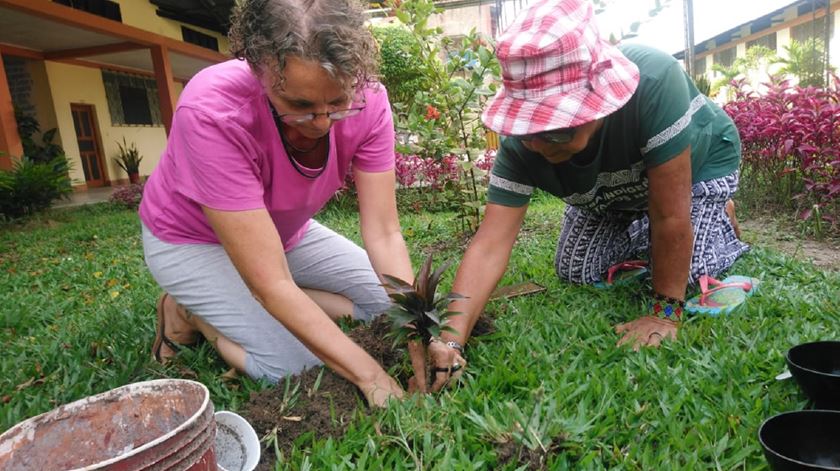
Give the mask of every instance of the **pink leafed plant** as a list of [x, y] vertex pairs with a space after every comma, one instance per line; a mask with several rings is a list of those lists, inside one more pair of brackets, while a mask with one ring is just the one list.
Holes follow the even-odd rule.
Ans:
[[[840, 78], [834, 75], [832, 86], [826, 89], [794, 86], [789, 80], [772, 80], [765, 94], [760, 95], [748, 89], [743, 81], [735, 82], [737, 93], [735, 100], [725, 105], [724, 109], [733, 119], [739, 131], [743, 148], [743, 164], [750, 171], [762, 176], [762, 182], [768, 185], [768, 193], [782, 194], [803, 220], [815, 216], [832, 224], [837, 223], [837, 198], [840, 193]], [[772, 188], [784, 182], [791, 182], [784, 188]]]

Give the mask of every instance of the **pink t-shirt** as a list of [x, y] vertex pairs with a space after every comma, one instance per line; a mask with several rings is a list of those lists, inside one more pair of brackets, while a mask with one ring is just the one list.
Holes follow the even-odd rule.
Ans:
[[237, 59], [205, 68], [192, 78], [180, 96], [166, 148], [158, 165], [147, 181], [139, 213], [142, 221], [157, 238], [170, 243], [220, 243], [202, 211], [201, 205], [218, 210], [238, 211], [267, 208], [287, 251], [294, 247], [307, 229], [310, 218], [315, 215], [342, 185], [351, 165], [363, 171], [376, 172], [386, 171], [394, 168], [394, 129], [386, 90], [378, 84], [365, 89], [366, 107], [360, 114], [333, 123], [329, 138], [329, 157], [323, 174], [313, 179], [302, 176], [293, 167], [285, 151], [273, 118], [265, 91], [246, 63]]

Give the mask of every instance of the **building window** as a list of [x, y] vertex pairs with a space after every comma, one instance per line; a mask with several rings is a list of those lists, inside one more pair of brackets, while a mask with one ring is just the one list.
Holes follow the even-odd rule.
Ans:
[[[813, 37], [824, 41], [826, 16], [821, 17], [807, 21], [799, 25], [793, 26], [790, 30], [790, 35], [791, 39], [803, 44]], [[833, 21], [830, 25], [833, 32]], [[832, 20], [834, 15], [831, 15]]]
[[762, 46], [776, 52], [777, 48], [776, 33], [774, 32], [751, 41], [747, 41], [746, 48], [748, 50], [755, 46]]
[[218, 40], [214, 37], [183, 26], [181, 27], [183, 40], [188, 43], [193, 44], [219, 52]]
[[102, 74], [112, 123], [113, 126], [130, 125], [143, 125], [160, 126], [162, 123], [156, 82], [152, 79], [145, 77], [121, 73], [112, 72], [103, 70]]
[[122, 22], [120, 6], [117, 2], [109, 0], [53, 0], [57, 3], [79, 10], [83, 11], [115, 21]]
[[729, 48], [713, 54], [713, 59], [714, 63], [722, 66], [723, 67], [730, 67], [734, 62], [736, 58], [736, 50], [733, 46], [733, 48]]

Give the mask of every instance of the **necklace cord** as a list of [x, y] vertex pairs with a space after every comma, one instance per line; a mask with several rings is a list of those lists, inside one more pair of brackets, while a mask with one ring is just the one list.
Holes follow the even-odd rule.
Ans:
[[[269, 101], [269, 107], [271, 110], [275, 124], [279, 134], [285, 151], [290, 162], [297, 173], [306, 178], [311, 179], [316, 179], [325, 171], [329, 162], [329, 133], [324, 137], [318, 138], [314, 144], [308, 149], [301, 149], [293, 145], [289, 139], [287, 138], [283, 129], [283, 123], [272, 104]], [[294, 157], [292, 151], [299, 153], [307, 153], [316, 149], [325, 137], [327, 138], [327, 149], [326, 158], [321, 168], [308, 173]]]

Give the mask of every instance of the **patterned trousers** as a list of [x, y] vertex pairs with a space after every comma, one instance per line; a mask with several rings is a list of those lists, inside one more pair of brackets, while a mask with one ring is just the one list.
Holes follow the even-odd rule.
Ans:
[[[596, 214], [568, 205], [565, 212], [563, 226], [559, 239], [555, 259], [556, 274], [562, 279], [573, 283], [588, 284], [601, 280], [610, 266], [634, 258], [649, 258], [650, 242], [650, 224], [647, 214], [631, 214], [615, 211], [602, 214]], [[739, 240], [725, 211], [725, 204], [737, 190], [739, 176], [737, 171], [727, 176], [693, 184], [691, 200], [691, 220], [694, 234], [689, 283], [693, 285], [702, 274], [717, 276], [731, 266], [739, 256], [749, 250], [749, 246]]]

